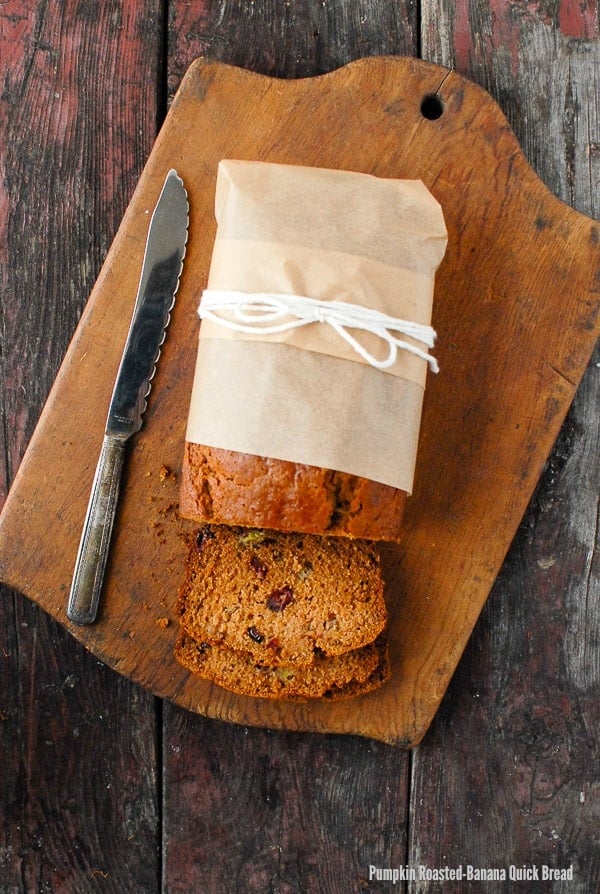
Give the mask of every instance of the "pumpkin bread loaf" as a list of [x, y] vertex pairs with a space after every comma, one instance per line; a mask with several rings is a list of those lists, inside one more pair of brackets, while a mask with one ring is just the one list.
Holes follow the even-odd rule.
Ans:
[[250, 656], [222, 646], [193, 641], [185, 632], [181, 631], [175, 647], [175, 656], [181, 664], [193, 673], [237, 694], [266, 699], [291, 699], [298, 700], [322, 698], [333, 699], [347, 698], [366, 693], [380, 686], [390, 675], [386, 643], [381, 638], [375, 643], [339, 656], [328, 658], [318, 654], [312, 664], [307, 667], [285, 666], [273, 667], [260, 663]]
[[180, 512], [183, 517], [197, 522], [223, 524], [375, 540], [393, 541], [399, 538], [407, 493], [396, 488], [350, 474], [186, 442], [180, 488]]

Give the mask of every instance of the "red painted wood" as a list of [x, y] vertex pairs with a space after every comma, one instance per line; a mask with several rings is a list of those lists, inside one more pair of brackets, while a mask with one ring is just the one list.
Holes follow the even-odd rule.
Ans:
[[[158, 3], [20, 2], [0, 3], [0, 246], [2, 425], [3, 448], [0, 454], [0, 503], [11, 483], [79, 315], [153, 141], [156, 127], [157, 65], [161, 34]], [[2, 587], [0, 613], [0, 892], [125, 892], [157, 890], [160, 883], [158, 733], [154, 699], [103, 667], [46, 615], [22, 597]]]
[[565, 36], [585, 40], [594, 40], [600, 38], [600, 7], [597, 0], [585, 0], [581, 3], [576, 0], [563, 0], [559, 3], [558, 20], [560, 30]]

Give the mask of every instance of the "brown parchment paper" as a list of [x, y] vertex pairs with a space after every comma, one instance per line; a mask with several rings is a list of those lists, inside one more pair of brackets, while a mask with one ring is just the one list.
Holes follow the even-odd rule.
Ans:
[[[445, 252], [447, 235], [441, 207], [421, 181], [384, 179], [361, 173], [257, 162], [226, 160], [219, 163], [215, 203], [218, 226], [207, 289], [286, 293], [359, 304], [426, 325], [430, 325], [435, 272]], [[383, 371], [371, 366], [326, 324], [315, 324], [275, 335], [237, 333], [205, 319], [202, 323], [186, 436], [188, 441], [356, 474], [411, 492], [427, 366], [426, 361], [401, 350], [394, 366]], [[376, 357], [387, 356], [387, 347], [370, 333], [351, 332]]]

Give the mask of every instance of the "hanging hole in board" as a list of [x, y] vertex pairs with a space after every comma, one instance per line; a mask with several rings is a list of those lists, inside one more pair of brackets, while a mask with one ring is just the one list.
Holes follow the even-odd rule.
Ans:
[[443, 102], [437, 94], [426, 94], [421, 103], [420, 110], [423, 117], [429, 120], [437, 120], [443, 115], [444, 109]]

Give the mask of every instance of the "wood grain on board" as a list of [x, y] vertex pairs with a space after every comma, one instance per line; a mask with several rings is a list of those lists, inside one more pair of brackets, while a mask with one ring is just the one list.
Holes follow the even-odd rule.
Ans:
[[[597, 336], [599, 225], [556, 200], [530, 169], [502, 113], [487, 94], [452, 71], [412, 59], [364, 59], [323, 77], [283, 82], [200, 59], [188, 71], [156, 143], [91, 296], [7, 502], [0, 532], [3, 577], [65, 624], [65, 602], [105, 414], [131, 311], [148, 218], [167, 170], [176, 167], [191, 196], [190, 241], [178, 299], [154, 384], [144, 427], [131, 449], [106, 584], [102, 617], [94, 627], [71, 630], [99, 658], [157, 694], [207, 716], [282, 729], [355, 733], [410, 746], [420, 741], [436, 711], [522, 517], [588, 361]], [[175, 592], [182, 575], [184, 525], [176, 513], [178, 480], [197, 333], [195, 307], [206, 278], [214, 234], [212, 207], [216, 165], [223, 156], [354, 169], [386, 177], [421, 178], [444, 207], [450, 246], [437, 278], [434, 318], [442, 373], [427, 384], [416, 482], [401, 543], [384, 550], [393, 670], [393, 680], [376, 693], [341, 705], [317, 703], [286, 705], [236, 697], [188, 676], [172, 658]], [[441, 114], [432, 118], [422, 102], [433, 96]]]

